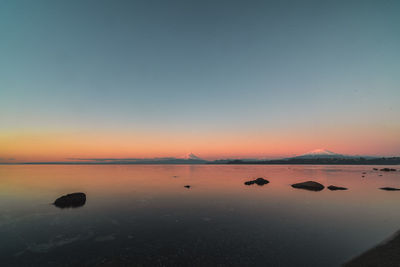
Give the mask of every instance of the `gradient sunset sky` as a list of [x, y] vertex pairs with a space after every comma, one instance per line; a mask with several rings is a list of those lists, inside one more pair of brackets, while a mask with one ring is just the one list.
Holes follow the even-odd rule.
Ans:
[[149, 0], [137, 1], [4, 1], [0, 1], [0, 157], [2, 162], [60, 160], [89, 157], [176, 157], [192, 152], [205, 159], [236, 157], [278, 157], [299, 154], [318, 148], [326, 148], [337, 153], [365, 155], [400, 156], [400, 1], [350, 1], [232, 1]]

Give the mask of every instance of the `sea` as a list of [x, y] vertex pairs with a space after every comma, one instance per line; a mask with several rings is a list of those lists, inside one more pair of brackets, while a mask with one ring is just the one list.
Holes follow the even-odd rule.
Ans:
[[[386, 172], [378, 170], [385, 167], [396, 168], [396, 166], [305, 165], [204, 165], [0, 165], [0, 266], [325, 266], [339, 266], [388, 238], [400, 229], [400, 191], [383, 191], [381, 187], [400, 187], [400, 171]], [[61, 196], [76, 192], [86, 193], [86, 202], [78, 207], [62, 208], [53, 205], [54, 201]], [[311, 191], [293, 188], [292, 184], [306, 181], [317, 181], [326, 187], [321, 191]], [[260, 176], [270, 182], [262, 186], [243, 184]], [[349, 190], [333, 191], [327, 189], [329, 185], [345, 187]]]

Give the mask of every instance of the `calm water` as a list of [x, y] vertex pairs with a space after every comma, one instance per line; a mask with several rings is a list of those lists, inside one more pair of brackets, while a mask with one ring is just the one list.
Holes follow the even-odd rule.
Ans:
[[[160, 165], [38, 166], [0, 166], [0, 266], [80, 266], [84, 265], [127, 266], [311, 266], [337, 266], [381, 241], [400, 229], [400, 192], [388, 192], [377, 189], [384, 186], [400, 187], [400, 171], [388, 173], [372, 171], [373, 166], [256, 166]], [[60, 209], [50, 204], [59, 196], [74, 192], [86, 192], [87, 202], [83, 207], [71, 209]], [[348, 186], [349, 191], [328, 191], [314, 192], [291, 188], [291, 183], [314, 180], [326, 185]], [[265, 177], [271, 182], [264, 186], [245, 186], [243, 182], [256, 177]], [[183, 185], [192, 185], [189, 190]], [[365, 170], [365, 178], [360, 177]]]

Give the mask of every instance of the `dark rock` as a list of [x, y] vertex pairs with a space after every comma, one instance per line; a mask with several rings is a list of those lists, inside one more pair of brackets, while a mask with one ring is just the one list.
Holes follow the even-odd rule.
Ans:
[[347, 188], [343, 187], [333, 186], [335, 185], [331, 185], [327, 187], [328, 189], [333, 191], [338, 190], [347, 190]]
[[381, 174], [377, 175], [380, 176], [384, 176]]
[[366, 172], [362, 172], [362, 174], [366, 174]]
[[382, 168], [384, 169], [380, 169], [380, 171], [387, 171], [385, 172], [392, 171], [396, 171], [396, 169], [392, 168]]
[[362, 177], [364, 178], [366, 176], [363, 175]]
[[390, 191], [399, 191], [400, 189], [400, 188], [386, 187], [382, 187], [384, 188], [380, 188], [381, 190]]
[[190, 188], [192, 187], [189, 185], [185, 185], [184, 187], [189, 189]]
[[257, 184], [257, 185], [261, 186], [265, 184], [268, 184], [269, 182], [268, 180], [261, 178], [257, 178], [257, 179], [250, 181], [245, 182], [244, 184], [247, 185]]
[[373, 168], [373, 170], [377, 171], [379, 169], [377, 168]]
[[86, 202], [86, 195], [83, 193], [71, 193], [73, 194], [69, 194], [59, 197], [61, 198], [56, 199], [54, 203], [53, 203], [56, 207], [63, 208], [74, 208], [83, 206]]
[[317, 182], [313, 181], [306, 181], [308, 182], [297, 183], [292, 185], [293, 188], [304, 189], [314, 191], [320, 191], [324, 189], [324, 186], [321, 184]]

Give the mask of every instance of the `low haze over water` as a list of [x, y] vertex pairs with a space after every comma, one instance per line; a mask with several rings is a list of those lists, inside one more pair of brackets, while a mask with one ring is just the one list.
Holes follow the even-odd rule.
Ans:
[[[384, 191], [378, 188], [387, 186], [400, 187], [400, 172], [382, 172], [373, 170], [373, 166], [325, 166], [305, 165], [301, 166], [283, 165], [256, 166], [252, 165], [122, 165], [80, 166], [50, 165], [21, 166], [0, 166], [0, 261], [2, 266], [47, 266], [112, 265], [175, 266], [179, 265], [208, 266], [338, 266], [375, 245], [399, 230], [400, 220], [399, 205], [400, 193]], [[85, 192], [87, 199], [83, 207], [61, 209], [51, 205], [56, 198], [71, 192]], [[326, 186], [333, 185], [348, 187], [348, 191], [331, 191], [327, 189], [317, 192], [291, 188], [291, 184], [309, 180], [317, 181]], [[259, 177], [267, 178], [270, 183], [263, 186], [254, 185], [246, 186], [244, 182]]]

